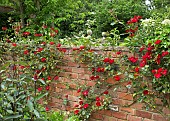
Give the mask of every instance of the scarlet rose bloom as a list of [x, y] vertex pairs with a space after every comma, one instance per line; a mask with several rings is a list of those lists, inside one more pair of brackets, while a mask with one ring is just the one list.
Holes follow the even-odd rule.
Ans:
[[96, 97], [96, 101], [100, 101], [100, 98], [98, 97]]
[[80, 102], [79, 100], [79, 104], [82, 105], [83, 103], [82, 99]]
[[89, 104], [84, 104], [83, 108], [86, 109], [88, 108]]
[[61, 47], [61, 44], [59, 42], [56, 47]]
[[74, 113], [76, 116], [79, 112], [79, 110], [75, 110]]
[[108, 94], [108, 90], [107, 90], [102, 93], [107, 95]]
[[121, 51], [116, 52], [117, 55], [120, 55], [121, 53]]
[[158, 73], [154, 74], [155, 78], [160, 78], [162, 76], [161, 73]]
[[37, 51], [40, 52], [44, 49], [42, 48], [38, 48]]
[[110, 58], [106, 58], [102, 61], [106, 63], [110, 61]]
[[109, 61], [109, 65], [110, 64], [114, 63], [114, 59], [110, 59]]
[[163, 41], [160, 40], [156, 40], [155, 43], [156, 44], [158, 45], [159, 44]]
[[50, 45], [54, 45], [55, 43], [54, 42], [50, 42]]
[[23, 36], [29, 36], [30, 34], [30, 32], [23, 32]]
[[6, 41], [7, 43], [11, 43], [11, 40], [7, 39]]
[[162, 57], [163, 57], [169, 54], [169, 52], [167, 51], [163, 51], [162, 53]]
[[127, 59], [133, 63], [137, 62], [138, 60], [139, 59], [134, 57], [130, 57]]
[[46, 42], [43, 42], [40, 44], [45, 45], [46, 45]]
[[98, 100], [96, 103], [96, 107], [97, 105], [98, 107], [102, 105], [101, 104]]
[[81, 45], [83, 46], [80, 46], [80, 48], [81, 50], [86, 48], [84, 47], [86, 46]]
[[81, 91], [81, 89], [79, 89], [78, 88], [77, 93], [80, 93]]
[[43, 36], [43, 34], [39, 34], [38, 33], [34, 34], [35, 37], [39, 37]]
[[120, 80], [120, 76], [119, 75], [115, 75], [114, 78], [117, 82], [118, 81]]
[[143, 47], [142, 46], [139, 50], [139, 52], [141, 52], [146, 48]]
[[140, 63], [140, 67], [144, 67], [146, 65], [146, 61], [144, 60], [143, 59]]
[[42, 91], [42, 87], [40, 87], [37, 89], [40, 93]]
[[54, 80], [58, 80], [59, 78], [60, 77], [56, 76], [55, 75]]
[[88, 96], [89, 91], [87, 90], [86, 90], [82, 92], [83, 96]]
[[2, 30], [5, 31], [7, 30], [7, 27], [2, 27]]
[[25, 50], [24, 53], [26, 55], [30, 52], [27, 50]]
[[148, 95], [149, 93], [149, 91], [148, 90], [144, 90], [143, 93], [144, 95]]
[[50, 80], [51, 80], [51, 76], [48, 76], [47, 79]]
[[12, 43], [12, 46], [16, 47], [18, 45], [16, 43]]
[[46, 62], [46, 58], [41, 58], [41, 62]]
[[47, 92], [50, 88], [50, 86], [46, 86], [46, 87]]
[[141, 68], [137, 67], [135, 68], [135, 72], [139, 72], [139, 69]]
[[47, 111], [51, 110], [49, 108], [49, 107], [46, 106], [45, 109]]
[[162, 73], [165, 77], [167, 75], [168, 71], [169, 70], [166, 69], [162, 70], [161, 74]]
[[55, 33], [58, 34], [58, 30], [54, 30]]
[[74, 107], [76, 108], [80, 106], [78, 105], [77, 103]]

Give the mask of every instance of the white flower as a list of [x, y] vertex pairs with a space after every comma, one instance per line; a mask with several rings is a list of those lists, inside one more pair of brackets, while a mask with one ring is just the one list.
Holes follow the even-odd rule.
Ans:
[[92, 35], [92, 30], [88, 29], [90, 30], [87, 30], [87, 35]]
[[146, 19], [142, 20], [143, 27], [144, 26], [154, 25], [155, 21], [156, 20], [150, 19]]
[[162, 21], [162, 24], [166, 25], [170, 25], [170, 20], [168, 19], [166, 19]]

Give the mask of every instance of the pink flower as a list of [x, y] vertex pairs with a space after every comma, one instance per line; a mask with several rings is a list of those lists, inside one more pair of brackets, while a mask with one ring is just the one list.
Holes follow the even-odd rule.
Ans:
[[159, 40], [156, 40], [155, 43], [157, 45], [161, 43], [163, 41]]

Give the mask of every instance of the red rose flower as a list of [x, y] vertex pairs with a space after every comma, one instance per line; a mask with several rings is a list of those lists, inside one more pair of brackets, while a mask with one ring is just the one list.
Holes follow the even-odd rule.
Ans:
[[7, 30], [7, 27], [2, 27], [2, 30], [5, 31]]
[[116, 52], [117, 55], [120, 55], [121, 53], [121, 51]]
[[133, 63], [137, 62], [138, 60], [139, 59], [134, 57], [130, 57], [127, 59]]
[[96, 101], [100, 101], [100, 98], [98, 97], [96, 97]]
[[139, 50], [139, 52], [141, 52], [146, 48], [143, 47], [142, 46]]
[[106, 58], [102, 61], [106, 63], [110, 61], [110, 58]]
[[80, 48], [81, 50], [86, 48], [84, 47], [86, 46], [81, 45], [83, 46], [80, 46]]
[[109, 61], [109, 65], [110, 64], [114, 63], [114, 59], [110, 59]]
[[61, 44], [59, 42], [56, 47], [59, 48], [57, 47], [61, 47]]
[[98, 107], [102, 105], [101, 104], [98, 100], [96, 103], [96, 107], [97, 105]]
[[23, 36], [29, 36], [30, 34], [30, 32], [23, 32]]
[[59, 78], [60, 77], [56, 76], [55, 75], [54, 80], [58, 80]]
[[24, 53], [26, 55], [30, 52], [27, 50], [25, 50]]
[[50, 88], [50, 86], [46, 86], [46, 87], [47, 92]]
[[162, 53], [162, 57], [163, 57], [169, 54], [169, 52], [167, 51], [163, 51]]
[[102, 93], [107, 95], [109, 93], [107, 89], [106, 91], [105, 91]]
[[140, 63], [140, 67], [144, 67], [146, 65], [146, 61], [144, 60], [143, 59]]
[[155, 43], [156, 44], [158, 45], [159, 44], [163, 41], [160, 40], [156, 40]]
[[49, 107], [46, 106], [45, 109], [47, 111], [51, 110], [49, 108]]
[[51, 77], [49, 76], [46, 78], [49, 80], [51, 80]]
[[81, 89], [79, 89], [78, 88], [77, 93], [80, 93], [81, 91]]
[[144, 95], [148, 95], [149, 93], [149, 91], [148, 90], [144, 90], [143, 93]]
[[39, 86], [38, 91], [41, 92], [43, 88], [41, 86], [40, 88]]
[[38, 33], [34, 34], [35, 37], [39, 37], [43, 36], [43, 34], [39, 34]]
[[137, 67], [135, 68], [135, 72], [139, 72], [139, 69], [141, 68]]
[[162, 74], [165, 76], [167, 75], [168, 71], [167, 69], [163, 69], [161, 73]]
[[154, 74], [155, 78], [160, 78], [162, 76], [161, 73], [158, 73]]
[[40, 52], [44, 49], [42, 48], [38, 48], [37, 51]]
[[86, 90], [82, 92], [83, 96], [88, 96], [89, 91], [87, 90]]
[[118, 81], [120, 80], [120, 76], [119, 75], [115, 75], [114, 78], [117, 82]]
[[75, 110], [74, 113], [76, 116], [79, 112], [79, 110]]
[[74, 107], [76, 108], [80, 106], [78, 105], [77, 103]]
[[89, 104], [84, 104], [83, 108], [86, 109], [89, 107]]
[[16, 43], [12, 43], [12, 46], [16, 47], [18, 45]]
[[41, 58], [41, 62], [46, 62], [46, 58], [42, 57], [44, 58]]
[[45, 45], [46, 45], [46, 42], [43, 42], [40, 44]]
[[50, 42], [50, 45], [54, 45], [55, 43], [54, 42]]
[[79, 100], [79, 104], [82, 105], [83, 103], [82, 99], [80, 102]]
[[58, 34], [58, 30], [54, 30], [55, 33]]

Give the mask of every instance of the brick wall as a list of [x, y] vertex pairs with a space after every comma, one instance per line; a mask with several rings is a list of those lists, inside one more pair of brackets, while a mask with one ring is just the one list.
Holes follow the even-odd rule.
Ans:
[[[90, 80], [90, 76], [91, 72], [87, 68], [86, 64], [80, 64], [75, 62], [72, 54], [72, 50], [68, 49], [65, 56], [63, 60], [64, 64], [56, 67], [63, 69], [64, 71], [60, 73], [60, 76], [58, 81], [56, 82], [52, 82], [51, 87], [52, 87], [49, 105], [50, 105], [52, 109], [57, 110], [64, 110], [68, 111], [73, 109], [74, 105], [77, 104], [80, 93], [77, 93], [77, 89], [76, 85], [78, 84], [82, 85], [86, 83], [89, 86], [94, 86], [96, 82]], [[112, 103], [114, 106], [118, 106], [118, 111], [108, 110], [103, 110], [95, 112], [93, 112], [89, 120], [90, 121], [170, 121], [170, 116], [168, 120], [168, 116], [164, 117], [158, 113], [157, 112], [156, 110], [152, 110], [146, 111], [144, 108], [144, 104], [140, 103], [136, 103], [132, 104], [133, 102], [133, 98], [132, 94], [133, 90], [129, 90], [123, 85], [116, 91], [118, 92], [109, 92], [112, 97]], [[162, 107], [164, 108], [157, 109], [167, 115], [170, 114], [170, 110], [168, 108]], [[121, 48], [115, 48], [118, 50], [122, 50], [123, 54], [131, 55], [133, 53], [130, 53], [127, 49]], [[115, 83], [115, 81], [111, 78], [110, 78], [106, 81], [110, 83]], [[67, 105], [64, 105], [64, 101], [67, 97], [65, 96], [68, 96], [68, 101]], [[104, 54], [108, 54], [112, 51], [105, 51]], [[102, 52], [96, 50], [98, 54]], [[128, 105], [131, 104], [133, 105], [126, 107], [126, 105]], [[159, 101], [158, 99], [158, 103], [160, 103]]]

